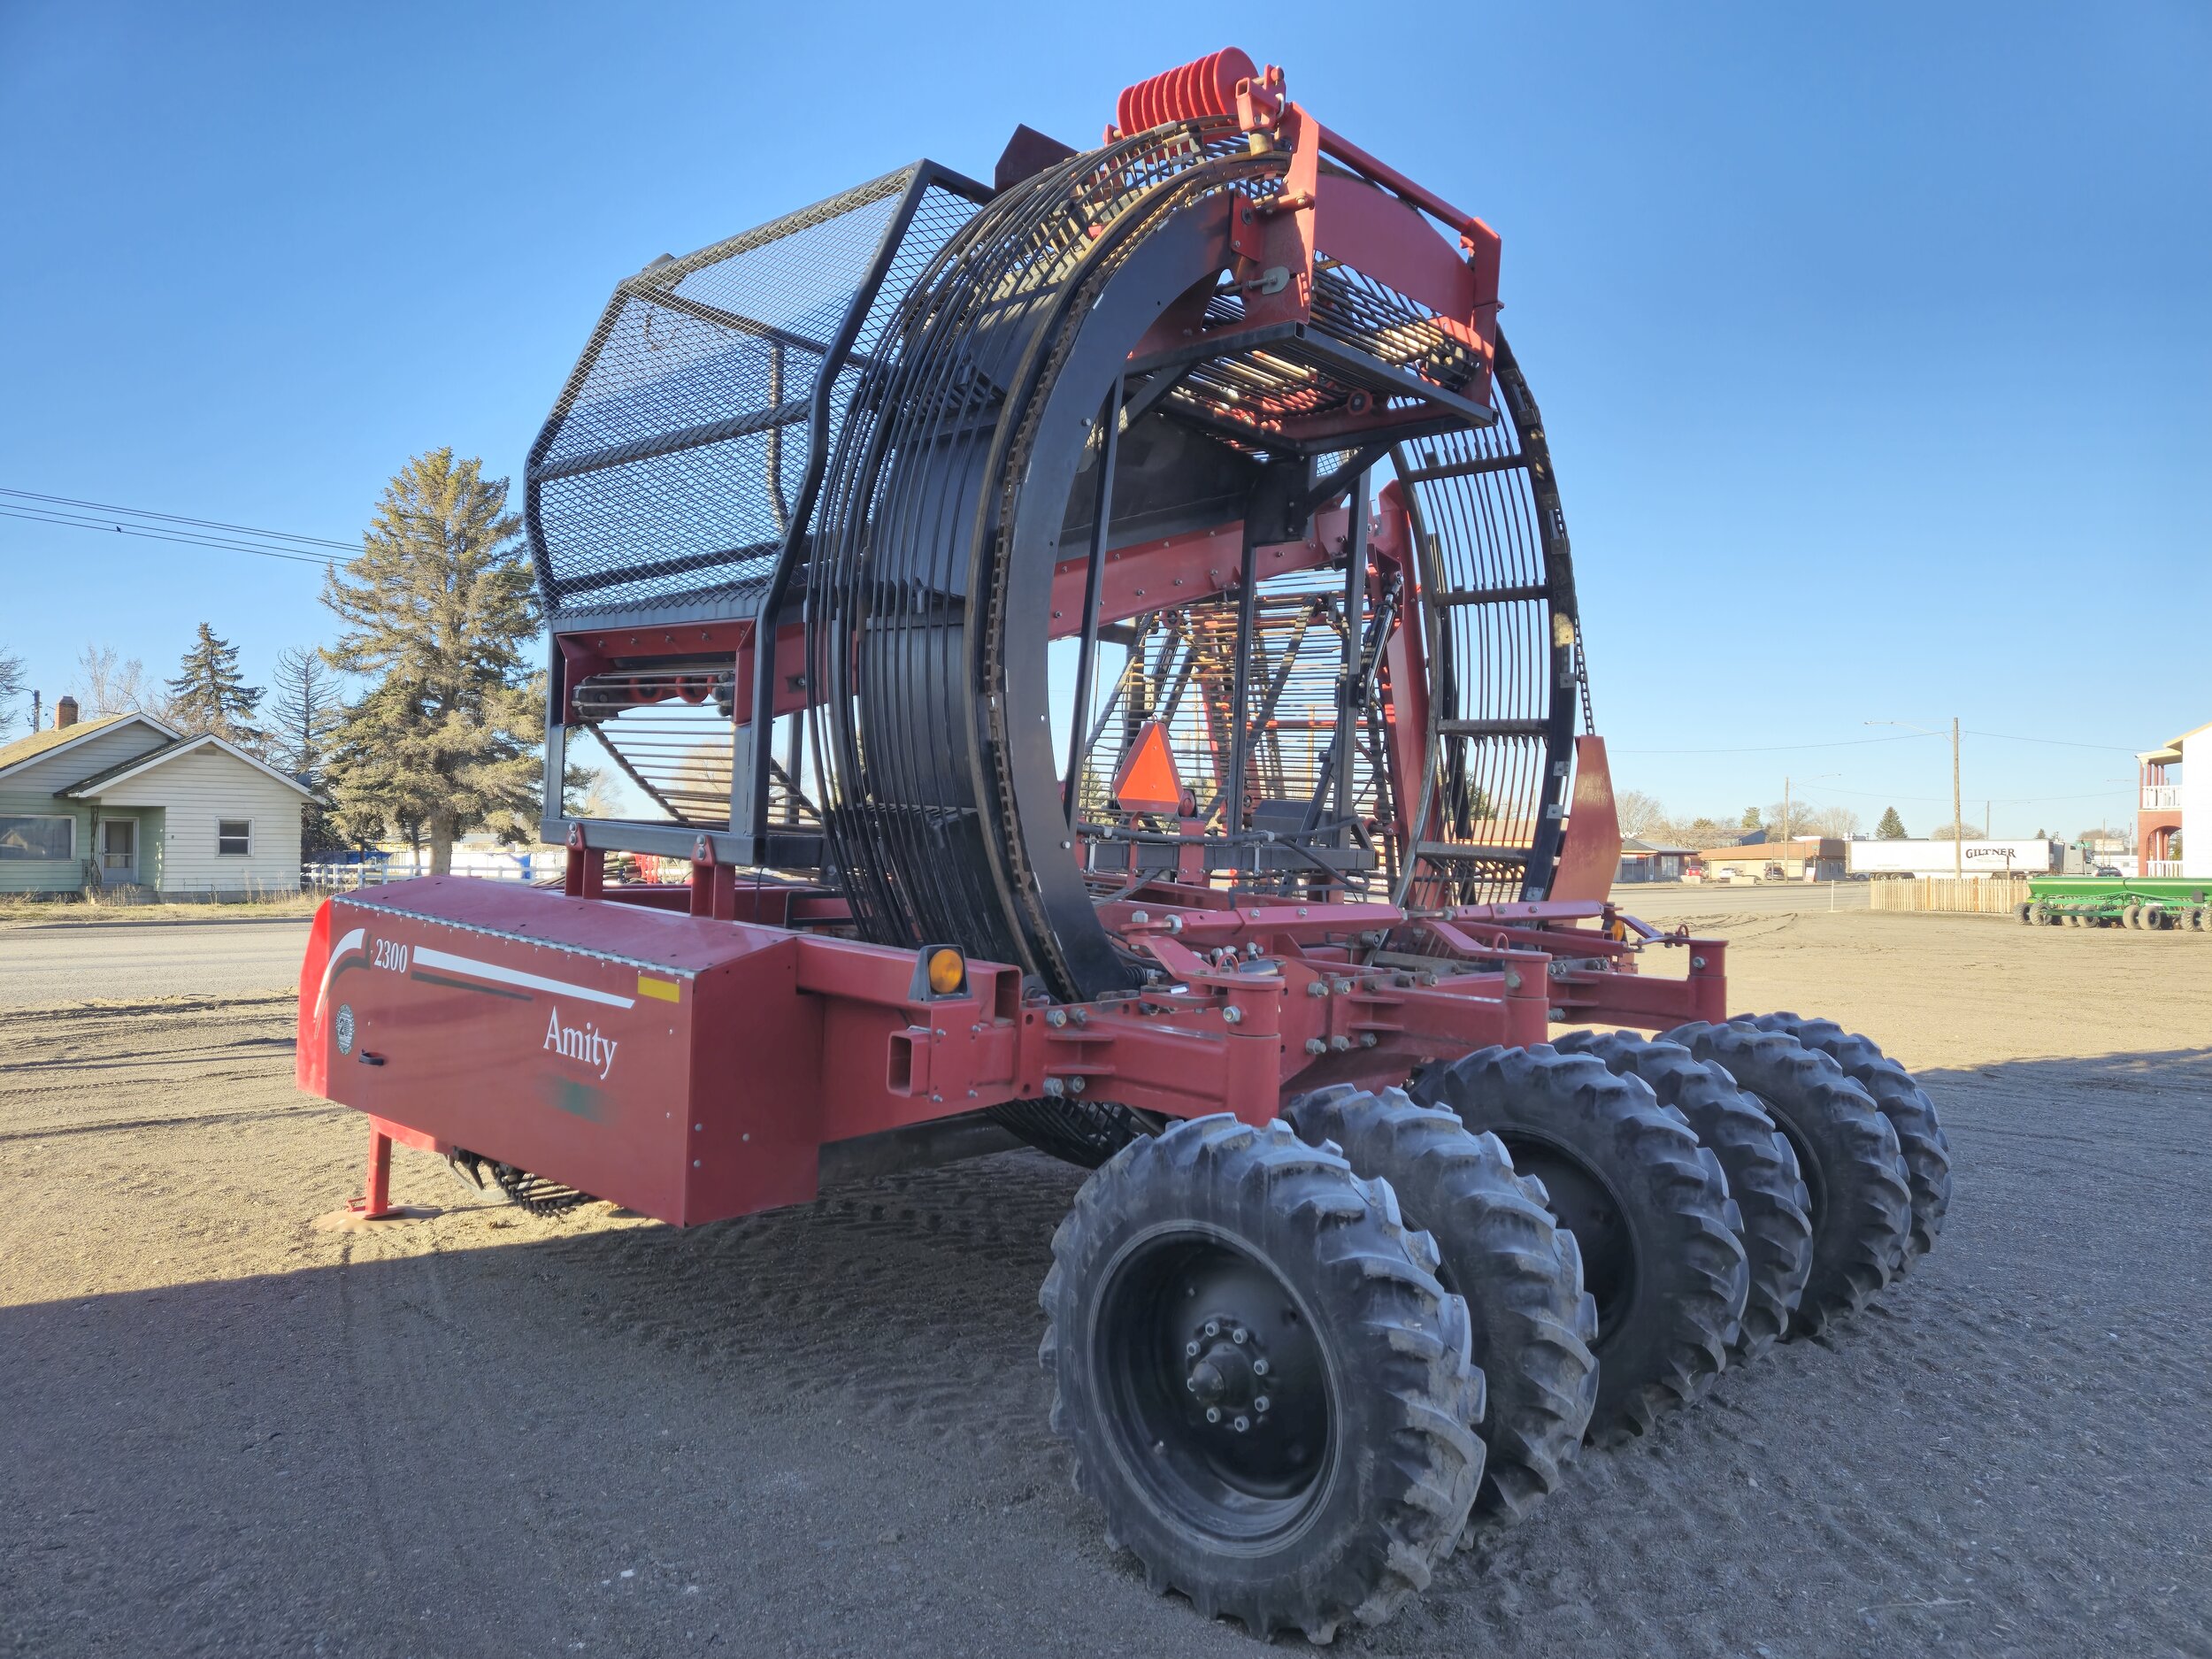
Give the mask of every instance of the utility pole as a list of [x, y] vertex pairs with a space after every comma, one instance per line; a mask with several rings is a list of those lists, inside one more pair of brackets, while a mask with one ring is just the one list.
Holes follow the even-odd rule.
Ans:
[[1791, 778], [1786, 774], [1781, 830], [1781, 840], [1786, 844], [1790, 839], [1791, 800]]
[[1955, 878], [1962, 881], [1962, 809], [1960, 792], [1959, 718], [1955, 716], [1952, 722], [1953, 772], [1955, 819], [1954, 826], [1955, 862]]

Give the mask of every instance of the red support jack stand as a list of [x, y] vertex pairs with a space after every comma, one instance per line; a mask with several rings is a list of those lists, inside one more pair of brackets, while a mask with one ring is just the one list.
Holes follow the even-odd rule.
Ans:
[[315, 1218], [314, 1225], [325, 1230], [365, 1230], [378, 1224], [391, 1225], [427, 1218], [441, 1213], [437, 1209], [392, 1205], [388, 1200], [392, 1148], [395, 1138], [442, 1155], [447, 1148], [432, 1138], [371, 1116], [369, 1150], [365, 1195], [349, 1201], [342, 1210]]
[[372, 1121], [365, 1194], [364, 1197], [350, 1201], [346, 1208], [358, 1218], [371, 1221], [386, 1219], [395, 1214], [388, 1202], [388, 1194], [392, 1145], [391, 1138]]

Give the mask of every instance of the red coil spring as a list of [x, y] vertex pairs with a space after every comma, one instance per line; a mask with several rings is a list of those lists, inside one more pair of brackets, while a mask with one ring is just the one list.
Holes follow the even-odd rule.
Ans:
[[1124, 88], [1117, 102], [1116, 125], [1124, 134], [1138, 133], [1165, 123], [1233, 114], [1236, 110], [1236, 90], [1240, 81], [1257, 78], [1258, 70], [1248, 54], [1232, 46]]

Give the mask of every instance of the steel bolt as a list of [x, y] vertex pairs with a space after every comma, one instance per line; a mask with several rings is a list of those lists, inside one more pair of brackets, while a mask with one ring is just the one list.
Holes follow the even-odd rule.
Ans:
[[1270, 1368], [1269, 1362], [1263, 1357], [1257, 1357], [1252, 1363], [1252, 1370], [1256, 1375], [1265, 1376], [1268, 1372]]
[[1243, 1344], [1248, 1340], [1248, 1333], [1242, 1326], [1236, 1326], [1232, 1329], [1231, 1334], [1233, 1342], [1240, 1345]]
[[1220, 1422], [1222, 1414], [1218, 1407], [1210, 1407], [1206, 1408], [1205, 1416], [1206, 1421], [1210, 1424], [1217, 1424]]
[[1249, 1426], [1249, 1419], [1241, 1414], [1234, 1418], [1233, 1425], [1236, 1432], [1243, 1432], [1248, 1431]]
[[1263, 1414], [1271, 1408], [1271, 1398], [1265, 1394], [1262, 1394], [1256, 1397], [1253, 1403], [1256, 1411]]
[[1064, 1027], [1067, 1023], [1067, 1015], [1064, 1009], [1055, 1007], [1048, 1011], [1046, 1018], [1047, 1024], [1056, 1029]]
[[1148, 923], [1149, 919], [1148, 911], [1139, 910], [1133, 912], [1130, 919], [1133, 924], [1139, 925]]
[[1311, 997], [1325, 997], [1328, 994], [1328, 989], [1324, 981], [1317, 979], [1309, 983], [1308, 995]]
[[1224, 1008], [1223, 1016], [1225, 1024], [1234, 1025], [1241, 1023], [1243, 1016], [1240, 1007], [1233, 1004]]
[[1701, 956], [1694, 955], [1691, 960], [1691, 965], [1694, 970], [1702, 970], [1707, 966], [1706, 959]]
[[1371, 1032], [1362, 1033], [1361, 1039], [1361, 1047], [1365, 1048], [1372, 1048], [1378, 1045], [1378, 1038], [1376, 1033]]
[[1186, 1351], [1187, 1356], [1195, 1357], [1200, 1351], [1200, 1344], [1194, 1340], [1187, 1343]]
[[1203, 1333], [1210, 1337], [1218, 1335], [1220, 1329], [1219, 1320], [1215, 1319], [1210, 1319], [1203, 1326]]
[[1329, 1046], [1332, 1050], [1339, 1052], [1348, 1051], [1351, 1045], [1348, 1038], [1340, 1034], [1331, 1037]]
[[1326, 1052], [1326, 1045], [1320, 1038], [1312, 1038], [1306, 1041], [1305, 1051], [1310, 1055], [1319, 1055]]

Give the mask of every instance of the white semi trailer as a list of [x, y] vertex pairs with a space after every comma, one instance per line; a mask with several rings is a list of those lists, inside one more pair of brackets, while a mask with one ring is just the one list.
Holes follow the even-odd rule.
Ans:
[[1850, 875], [1876, 878], [1952, 877], [1962, 869], [1967, 877], [2047, 874], [2064, 870], [2064, 843], [2043, 840], [1966, 840], [1960, 849], [1948, 840], [1851, 840], [1847, 844], [1847, 867]]

